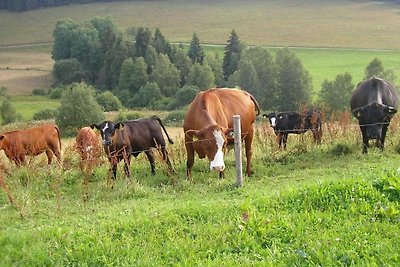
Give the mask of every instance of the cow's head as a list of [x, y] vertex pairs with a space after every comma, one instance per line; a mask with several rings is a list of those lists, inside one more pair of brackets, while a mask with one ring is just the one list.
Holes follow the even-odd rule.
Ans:
[[217, 125], [211, 125], [203, 128], [199, 130], [188, 130], [185, 135], [191, 140], [196, 143], [196, 145], [201, 147], [201, 151], [210, 161], [210, 169], [221, 172], [225, 169], [224, 158], [224, 154], [226, 150], [227, 140], [227, 136], [232, 133], [232, 129], [226, 129]]
[[114, 143], [116, 131], [118, 130], [122, 130], [124, 124], [120, 122], [116, 124], [115, 124], [111, 121], [104, 121], [100, 124], [92, 124], [91, 127], [93, 129], [95, 128], [99, 130], [102, 138], [103, 144], [103, 145], [108, 146], [109, 146], [113, 143]]
[[274, 112], [271, 113], [262, 115], [264, 116], [262, 117], [268, 118], [269, 121], [272, 128], [275, 128], [277, 124], [278, 118], [278, 114]]
[[363, 134], [365, 134], [368, 139], [377, 139], [381, 138], [383, 126], [388, 124], [390, 120], [391, 116], [398, 111], [393, 107], [378, 103], [373, 103], [354, 109], [352, 112], [354, 116], [358, 119], [359, 123], [363, 130]]

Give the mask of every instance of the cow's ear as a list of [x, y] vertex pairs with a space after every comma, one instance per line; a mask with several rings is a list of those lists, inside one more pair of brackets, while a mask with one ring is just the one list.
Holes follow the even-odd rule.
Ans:
[[90, 125], [91, 130], [92, 129], [96, 129], [94, 128], [99, 129], [100, 128], [99, 125], [94, 124]]
[[194, 140], [200, 138], [200, 131], [198, 130], [189, 130], [185, 132], [185, 135], [191, 139]]
[[122, 129], [124, 128], [124, 124], [120, 122], [115, 125], [115, 129], [123, 130]]
[[5, 137], [5, 135], [0, 135], [0, 141], [4, 139]]

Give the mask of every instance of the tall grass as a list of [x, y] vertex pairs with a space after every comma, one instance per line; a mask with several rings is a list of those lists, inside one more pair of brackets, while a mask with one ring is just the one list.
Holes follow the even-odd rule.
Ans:
[[[253, 167], [254, 175], [244, 180], [244, 188], [234, 187], [235, 175], [233, 152], [227, 154], [225, 179], [219, 179], [217, 174], [209, 171], [208, 162], [196, 158], [192, 182], [185, 179], [186, 158], [182, 134], [173, 135], [175, 143], [168, 147], [176, 172], [169, 177], [166, 166], [156, 152], [156, 176], [151, 176], [149, 163], [143, 154], [131, 163], [132, 179], [130, 184], [126, 184], [121, 165], [113, 189], [107, 184], [108, 164], [104, 157], [101, 165], [94, 168], [93, 175], [86, 176], [79, 168], [80, 157], [73, 149], [73, 140], [63, 140], [64, 168], [52, 165], [49, 169], [41, 155], [21, 169], [7, 164], [2, 172], [8, 188], [14, 199], [14, 204], [9, 202], [8, 194], [0, 192], [0, 263], [5, 266], [26, 265], [126, 265], [153, 266], [178, 265], [184, 266], [203, 265], [274, 265], [358, 265], [396, 265], [399, 260], [400, 193], [398, 168], [400, 157], [395, 148], [400, 142], [398, 135], [399, 123], [397, 118], [392, 122], [384, 152], [371, 147], [368, 155], [361, 154], [361, 140], [357, 124], [346, 114], [336, 114], [334, 120], [324, 122], [323, 145], [313, 145], [310, 132], [302, 136], [289, 135], [288, 150], [278, 150], [273, 132], [265, 121], [258, 122], [254, 146]], [[89, 178], [88, 188], [84, 184], [85, 176]], [[84, 201], [86, 192], [89, 199]]]

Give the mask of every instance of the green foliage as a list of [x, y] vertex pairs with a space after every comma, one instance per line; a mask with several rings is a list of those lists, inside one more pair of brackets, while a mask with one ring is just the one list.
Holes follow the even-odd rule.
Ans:
[[185, 117], [186, 113], [186, 111], [182, 110], [176, 110], [178, 111], [173, 111], [168, 113], [168, 114], [163, 120], [163, 121], [166, 125], [173, 126], [182, 127], [183, 125], [183, 121]]
[[192, 63], [196, 63], [203, 64], [204, 57], [205, 55], [199, 39], [196, 34], [195, 32], [190, 43], [189, 49], [187, 54], [190, 59], [191, 59]]
[[69, 136], [74, 135], [79, 128], [101, 122], [105, 117], [101, 107], [96, 101], [94, 94], [94, 88], [82, 82], [73, 84], [68, 87], [63, 94], [61, 100], [61, 104], [56, 117], [56, 122], [64, 136]]
[[32, 91], [32, 95], [39, 95], [43, 96], [48, 94], [47, 93], [45, 89], [39, 88], [37, 88]]
[[276, 66], [271, 53], [267, 49], [259, 47], [251, 47], [243, 51], [239, 64], [238, 71], [229, 77], [228, 83], [232, 86], [239, 86], [252, 94], [258, 100], [260, 105], [264, 108], [269, 108], [277, 106], [276, 99], [273, 97], [277, 95], [276, 88]]
[[188, 86], [188, 85], [179, 89], [176, 94], [176, 98], [178, 102], [179, 105], [182, 106], [186, 105], [192, 102], [196, 96], [199, 92], [199, 88], [196, 86]]
[[192, 64], [191, 60], [187, 55], [184, 49], [181, 48], [177, 48], [175, 52], [172, 59], [173, 64], [176, 66], [179, 71], [180, 75], [180, 84], [181, 86], [185, 85], [188, 80], [188, 76]]
[[145, 57], [146, 52], [147, 48], [150, 44], [151, 38], [151, 31], [147, 28], [139, 27], [136, 34], [135, 39], [135, 55], [138, 57]]
[[63, 59], [56, 61], [53, 67], [53, 76], [57, 84], [61, 84], [66, 85], [76, 82], [79, 82], [87, 79], [87, 76], [83, 66], [82, 65], [76, 58], [72, 58], [70, 59]]
[[7, 99], [4, 99], [2, 104], [0, 107], [0, 115], [2, 119], [4, 124], [7, 124], [12, 123], [18, 120], [20, 117], [12, 103], [6, 98]]
[[170, 57], [172, 56], [173, 48], [170, 42], [168, 42], [159, 29], [158, 27], [155, 31], [154, 36], [154, 37], [152, 40], [152, 45], [159, 54], [165, 54], [169, 56]]
[[54, 88], [50, 91], [48, 96], [49, 96], [50, 99], [60, 99], [64, 90], [64, 88], [62, 87], [58, 87]]
[[123, 106], [120, 100], [109, 91], [106, 91], [96, 95], [96, 100], [99, 105], [103, 108], [103, 110], [107, 112], [112, 111], [117, 111], [124, 107]]
[[364, 79], [367, 79], [374, 76], [377, 77], [382, 78], [394, 84], [395, 80], [396, 80], [396, 76], [393, 70], [385, 70], [383, 65], [381, 61], [376, 56], [368, 65], [365, 69], [365, 75]]
[[223, 72], [222, 63], [222, 61], [221, 61], [218, 53], [215, 53], [214, 56], [206, 56], [206, 61], [211, 68], [214, 76], [214, 82], [217, 88], [218, 87], [224, 87], [225, 83]]
[[118, 90], [126, 90], [133, 94], [137, 93], [140, 87], [144, 86], [148, 82], [148, 77], [146, 72], [147, 68], [147, 65], [142, 57], [133, 60], [133, 58], [126, 59], [122, 64], [121, 71], [118, 83]]
[[300, 59], [291, 51], [287, 48], [283, 49], [278, 51], [275, 58], [277, 69], [277, 103], [276, 103], [278, 110], [284, 111], [297, 110], [301, 104], [306, 104], [310, 102], [310, 95], [312, 91], [312, 86], [310, 74], [305, 69]]
[[237, 71], [241, 53], [243, 49], [243, 48], [239, 40], [239, 37], [235, 31], [233, 29], [225, 47], [224, 57], [222, 67], [225, 80], [228, 80], [229, 76], [233, 74], [236, 70]]
[[41, 110], [33, 115], [33, 120], [44, 120], [55, 119], [57, 115], [57, 110], [47, 108], [42, 110]]
[[326, 104], [334, 111], [342, 111], [347, 110], [349, 105], [351, 96], [354, 89], [354, 85], [352, 82], [352, 77], [347, 71], [346, 73], [337, 75], [336, 79], [333, 81], [328, 81], [326, 80], [323, 82], [319, 97], [320, 101]]
[[162, 94], [165, 96], [171, 96], [175, 94], [179, 87], [180, 80], [179, 71], [171, 62], [168, 56], [162, 54], [158, 55], [156, 64], [154, 69], [150, 76], [150, 81], [156, 83], [160, 89]]
[[146, 85], [139, 89], [139, 91], [134, 97], [132, 101], [132, 103], [128, 103], [129, 108], [130, 107], [152, 107], [152, 106], [155, 102], [156, 101], [162, 98], [161, 90], [160, 90], [159, 86], [155, 83], [147, 83]]
[[212, 70], [210, 66], [206, 63], [202, 65], [198, 63], [194, 63], [192, 66], [188, 75], [188, 84], [197, 87], [201, 90], [203, 91], [210, 88], [215, 87], [215, 78]]

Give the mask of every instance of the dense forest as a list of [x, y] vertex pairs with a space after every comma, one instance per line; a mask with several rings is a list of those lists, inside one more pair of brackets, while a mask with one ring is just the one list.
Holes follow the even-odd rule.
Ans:
[[[136, 0], [0, 0], [0, 9], [7, 9], [11, 11], [18, 11], [16, 12], [31, 10], [41, 8], [59, 6], [73, 4], [85, 4], [95, 2], [110, 2], [133, 1], [138, 1]], [[385, 0], [381, 2], [391, 2], [395, 3], [400, 4], [400, 0]], [[141, 0], [144, 1], [151, 1], [149, 0]]]

